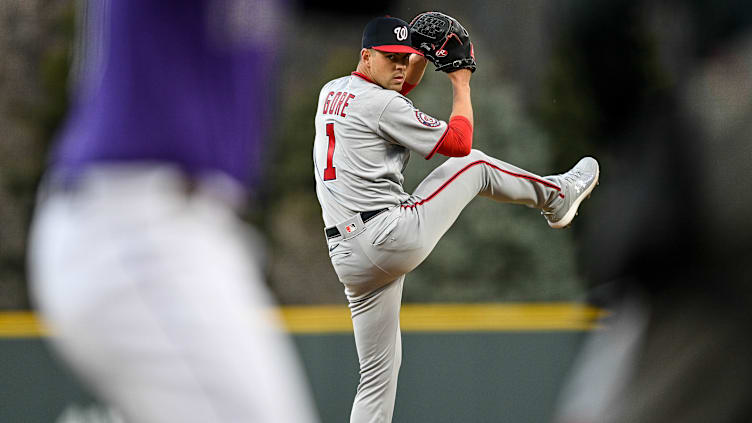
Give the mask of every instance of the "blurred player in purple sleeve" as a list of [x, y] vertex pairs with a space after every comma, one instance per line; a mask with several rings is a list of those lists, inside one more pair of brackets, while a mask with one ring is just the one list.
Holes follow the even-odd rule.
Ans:
[[263, 254], [252, 233], [234, 214], [256, 180], [267, 123], [274, 56], [284, 12], [278, 2], [249, 0], [131, 1], [93, 1], [84, 5], [81, 52], [73, 101], [68, 119], [59, 135], [40, 194], [31, 237], [30, 264], [33, 297], [60, 354], [96, 394], [122, 412], [128, 422], [317, 422], [307, 385], [289, 339], [283, 335], [270, 307], [272, 302], [259, 265], [253, 260]]

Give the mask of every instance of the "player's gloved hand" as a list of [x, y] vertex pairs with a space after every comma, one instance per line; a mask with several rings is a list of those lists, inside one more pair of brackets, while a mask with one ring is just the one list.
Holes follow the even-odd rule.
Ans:
[[413, 47], [424, 53], [425, 57], [435, 65], [437, 71], [452, 72], [461, 69], [468, 69], [472, 72], [476, 71], [477, 65], [474, 55], [473, 45], [470, 41], [469, 33], [455, 18], [439, 12], [425, 12], [416, 16], [410, 24], [411, 38]]

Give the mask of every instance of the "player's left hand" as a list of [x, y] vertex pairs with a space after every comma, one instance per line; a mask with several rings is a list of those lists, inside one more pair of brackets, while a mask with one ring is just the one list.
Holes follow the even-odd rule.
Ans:
[[435, 65], [437, 71], [452, 72], [461, 69], [468, 69], [472, 72], [476, 71], [477, 65], [474, 54], [474, 48], [467, 31], [455, 18], [439, 12], [425, 12], [416, 16], [410, 24], [411, 38], [413, 47], [424, 53], [425, 57]]

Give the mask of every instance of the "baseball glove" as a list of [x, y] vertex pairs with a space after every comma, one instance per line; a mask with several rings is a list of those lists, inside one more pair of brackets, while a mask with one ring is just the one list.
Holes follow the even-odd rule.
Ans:
[[468, 69], [475, 72], [477, 65], [474, 55], [473, 45], [470, 40], [468, 31], [455, 19], [445, 14], [438, 12], [425, 12], [416, 16], [410, 24], [411, 38], [413, 47], [424, 53], [425, 57], [435, 65], [437, 71], [451, 72], [461, 69]]

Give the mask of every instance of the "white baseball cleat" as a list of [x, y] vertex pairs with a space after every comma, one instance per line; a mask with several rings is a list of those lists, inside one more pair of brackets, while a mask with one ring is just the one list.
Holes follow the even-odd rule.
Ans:
[[578, 162], [574, 167], [564, 174], [546, 177], [556, 182], [561, 186], [565, 198], [559, 198], [554, 203], [550, 209], [540, 212], [547, 220], [550, 227], [557, 229], [564, 228], [570, 225], [575, 216], [577, 215], [579, 206], [582, 201], [590, 196], [591, 192], [598, 183], [599, 175], [599, 164], [593, 157], [585, 157]]

